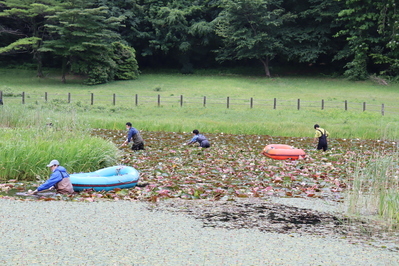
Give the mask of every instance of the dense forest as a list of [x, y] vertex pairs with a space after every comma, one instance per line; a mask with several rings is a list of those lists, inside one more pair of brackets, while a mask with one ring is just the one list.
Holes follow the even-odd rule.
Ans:
[[395, 0], [189, 0], [0, 0], [0, 67], [35, 67], [38, 76], [43, 77], [43, 67], [61, 69], [64, 83], [67, 72], [87, 76], [86, 84], [97, 84], [120, 79], [134, 79], [138, 77], [140, 68], [178, 68], [182, 73], [189, 74], [200, 68], [216, 68], [222, 66], [259, 66], [265, 76], [273, 76], [274, 67], [304, 66], [317, 70], [326, 69], [332, 73], [338, 73], [354, 80], [364, 80], [374, 75], [388, 79], [397, 79], [399, 75], [399, 13]]

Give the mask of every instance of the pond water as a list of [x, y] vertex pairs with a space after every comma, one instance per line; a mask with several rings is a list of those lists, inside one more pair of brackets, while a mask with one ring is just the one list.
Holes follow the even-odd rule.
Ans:
[[[17, 183], [6, 183], [0, 184], [0, 196], [19, 197], [24, 198], [28, 197], [33, 198], [39, 197], [34, 195], [29, 195], [27, 194], [30, 189], [32, 191], [36, 189], [36, 186], [34, 186], [29, 182], [19, 182]], [[53, 192], [44, 192], [46, 193], [41, 193], [42, 195], [40, 196], [53, 196], [56, 194]]]
[[[79, 193], [78, 197], [89, 199], [106, 198], [142, 200], [156, 201], [160, 198], [205, 199], [216, 200], [226, 198], [234, 198], [261, 197], [273, 195], [284, 197], [309, 197], [339, 199], [350, 185], [352, 176], [358, 167], [365, 167], [370, 160], [374, 160], [376, 155], [390, 158], [397, 158], [398, 149], [396, 142], [379, 140], [349, 139], [329, 139], [329, 150], [325, 153], [315, 150], [312, 137], [301, 138], [260, 135], [205, 134], [212, 146], [206, 150], [193, 146], [181, 145], [192, 138], [192, 133], [166, 132], [149, 132], [143, 131], [141, 134], [145, 142], [146, 150], [134, 152], [127, 146], [120, 149], [120, 156], [119, 164], [131, 166], [137, 169], [140, 173], [140, 182], [150, 184], [145, 187], [138, 187], [127, 190], [103, 193], [93, 192]], [[283, 161], [270, 159], [260, 154], [266, 145], [275, 143], [291, 145], [304, 150], [307, 154], [305, 159], [294, 161], [287, 160]], [[12, 183], [0, 184], [0, 196], [20, 196], [16, 193], [36, 189], [38, 184], [21, 183], [15, 182], [12, 187], [4, 187]], [[112, 141], [116, 145], [120, 145], [126, 132], [119, 130], [95, 129], [91, 134]]]

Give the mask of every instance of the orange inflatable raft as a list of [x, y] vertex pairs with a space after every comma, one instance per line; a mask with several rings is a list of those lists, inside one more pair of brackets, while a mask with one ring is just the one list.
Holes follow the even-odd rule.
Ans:
[[285, 160], [289, 159], [292, 160], [296, 160], [300, 158], [304, 158], [306, 154], [302, 149], [297, 149], [291, 146], [282, 144], [271, 144], [269, 145], [268, 145], [263, 149], [262, 154], [270, 158], [278, 160]]

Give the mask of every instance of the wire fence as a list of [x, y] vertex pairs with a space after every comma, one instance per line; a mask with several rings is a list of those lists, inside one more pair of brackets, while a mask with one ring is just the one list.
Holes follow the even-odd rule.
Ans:
[[223, 98], [209, 97], [184, 97], [183, 95], [173, 96], [161, 96], [160, 94], [151, 96], [141, 95], [136, 94], [124, 95], [110, 94], [112, 95], [95, 95], [94, 93], [86, 94], [73, 94], [69, 93], [63, 94], [46, 92], [42, 94], [33, 93], [5, 94], [0, 90], [0, 105], [5, 104], [13, 104], [18, 103], [22, 104], [55, 102], [94, 105], [123, 106], [146, 106], [150, 105], [159, 107], [164, 106], [173, 106], [177, 107], [194, 106], [210, 107], [215, 106], [223, 106], [228, 109], [240, 106], [250, 108], [259, 108], [280, 109], [284, 110], [289, 109], [293, 110], [310, 109], [328, 110], [337, 109], [348, 111], [361, 111], [378, 112], [382, 115], [388, 114], [399, 114], [399, 106], [387, 106], [384, 104], [371, 104], [364, 102], [334, 101], [322, 99], [318, 101], [314, 101], [297, 99], [276, 99], [278, 98], [262, 99], [252, 98], [243, 99], [227, 97]]

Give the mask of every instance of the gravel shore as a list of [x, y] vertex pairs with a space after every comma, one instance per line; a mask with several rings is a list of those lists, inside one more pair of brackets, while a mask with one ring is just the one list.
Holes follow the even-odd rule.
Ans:
[[399, 253], [380, 248], [349, 244], [346, 240], [325, 236], [307, 236], [292, 234], [282, 234], [263, 232], [253, 229], [230, 229], [204, 227], [202, 222], [187, 215], [165, 211], [150, 210], [147, 203], [126, 201], [85, 203], [81, 202], [49, 201], [19, 201], [0, 199], [0, 264], [5, 265], [399, 265]]

